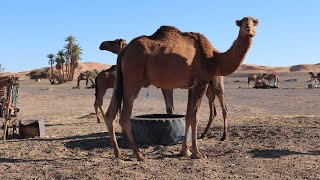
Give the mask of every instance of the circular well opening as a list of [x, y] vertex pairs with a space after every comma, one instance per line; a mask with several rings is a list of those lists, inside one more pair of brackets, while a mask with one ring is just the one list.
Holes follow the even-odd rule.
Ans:
[[175, 118], [183, 118], [184, 116], [185, 115], [173, 114], [146, 114], [142, 115], [135, 116], [135, 117], [141, 119], [160, 119]]

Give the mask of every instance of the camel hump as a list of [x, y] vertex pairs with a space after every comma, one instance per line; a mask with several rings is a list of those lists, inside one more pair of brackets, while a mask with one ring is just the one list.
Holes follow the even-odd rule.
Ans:
[[149, 36], [149, 38], [154, 39], [161, 39], [167, 37], [167, 36], [171, 36], [171, 34], [181, 34], [179, 35], [183, 34], [180, 30], [173, 26], [161, 26], [153, 35]]

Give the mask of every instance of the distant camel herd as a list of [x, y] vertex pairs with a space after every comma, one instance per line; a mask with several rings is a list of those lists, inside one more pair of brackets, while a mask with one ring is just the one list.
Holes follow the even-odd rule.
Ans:
[[[269, 81], [268, 82], [267, 86], [273, 86], [277, 85], [278, 87], [279, 81], [279, 77], [275, 74], [264, 74], [260, 75], [252, 74], [248, 76], [248, 89], [251, 81], [255, 82], [255, 86], [261, 82], [265, 80]], [[269, 83], [273, 80], [275, 83], [272, 85]]]

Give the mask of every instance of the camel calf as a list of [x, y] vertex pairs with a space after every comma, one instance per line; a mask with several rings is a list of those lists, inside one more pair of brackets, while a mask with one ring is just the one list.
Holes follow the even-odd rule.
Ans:
[[200, 138], [202, 138], [206, 137], [208, 131], [213, 121], [217, 114], [215, 104], [214, 105], [215, 96], [217, 96], [219, 100], [221, 106], [224, 122], [224, 126], [223, 135], [220, 140], [223, 141], [227, 140], [228, 139], [227, 130], [227, 107], [225, 101], [224, 81], [223, 76], [215, 76], [209, 83], [208, 90], [207, 88], [206, 95], [207, 96], [209, 103], [209, 107], [210, 111], [209, 120], [207, 125], [204, 131], [201, 135]]

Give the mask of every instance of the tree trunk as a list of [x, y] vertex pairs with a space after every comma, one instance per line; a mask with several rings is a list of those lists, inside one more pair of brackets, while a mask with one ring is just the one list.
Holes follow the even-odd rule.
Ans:
[[61, 67], [62, 73], [62, 79], [64, 83], [65, 81], [65, 79], [64, 66], [62, 62], [62, 69]]

